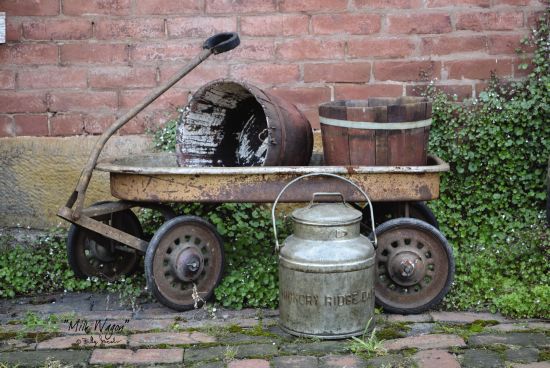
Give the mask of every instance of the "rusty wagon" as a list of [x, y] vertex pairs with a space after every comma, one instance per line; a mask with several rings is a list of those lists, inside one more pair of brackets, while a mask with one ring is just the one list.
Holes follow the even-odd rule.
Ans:
[[[224, 268], [224, 255], [222, 239], [213, 225], [198, 216], [178, 216], [166, 203], [212, 203], [235, 202], [272, 203], [285, 184], [304, 174], [325, 173], [341, 176], [351, 180], [367, 192], [375, 205], [375, 217], [365, 216], [365, 223], [372, 221], [379, 225], [375, 231], [378, 241], [376, 266], [377, 278], [375, 287], [377, 303], [392, 312], [419, 313], [440, 302], [451, 286], [454, 272], [454, 261], [451, 249], [438, 229], [435, 217], [422, 202], [439, 197], [439, 175], [449, 169], [448, 164], [431, 155], [426, 166], [324, 166], [182, 167], [178, 166], [175, 152], [116, 158], [98, 163], [99, 154], [107, 141], [118, 129], [210, 55], [234, 48], [239, 42], [236, 34], [227, 33], [213, 36], [205, 42], [203, 51], [165, 85], [158, 88], [139, 105], [117, 120], [99, 139], [82, 173], [78, 185], [65, 206], [57, 214], [71, 223], [67, 243], [69, 262], [77, 277], [102, 276], [112, 279], [133, 272], [139, 264], [141, 255], [145, 255], [145, 272], [148, 288], [161, 303], [176, 310], [186, 310], [195, 307], [197, 300], [207, 300], [222, 279]], [[291, 187], [279, 201], [288, 203], [309, 202], [313, 192], [340, 192], [351, 204], [364, 201], [361, 195], [336, 178], [327, 176], [311, 176]], [[102, 202], [84, 209], [85, 194], [94, 169], [110, 173], [111, 194], [119, 201]], [[131, 210], [136, 207], [157, 209], [167, 220], [155, 233], [150, 241], [145, 241], [139, 220]]]

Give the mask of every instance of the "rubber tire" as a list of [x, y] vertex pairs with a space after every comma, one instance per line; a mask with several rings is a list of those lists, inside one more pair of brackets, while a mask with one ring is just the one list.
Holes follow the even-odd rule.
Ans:
[[[185, 222], [196, 222], [205, 227], [213, 233], [218, 240], [219, 248], [219, 252], [221, 259], [221, 269], [217, 280], [208, 293], [203, 299], [207, 301], [212, 298], [215, 289], [219, 284], [223, 278], [225, 266], [225, 260], [223, 242], [221, 237], [214, 226], [207, 221], [197, 216], [190, 216], [189, 215], [176, 217], [164, 223], [155, 233], [149, 244], [145, 256], [145, 273], [148, 289], [160, 303], [168, 307], [177, 311], [185, 311], [194, 309], [195, 303], [185, 304], [176, 304], [164, 297], [158, 289], [153, 276], [153, 262], [157, 248], [163, 236], [175, 226]], [[203, 303], [198, 303], [199, 308]]]
[[[78, 263], [78, 258], [76, 253], [78, 239], [81, 231], [90, 232], [92, 231], [85, 229], [78, 225], [72, 224], [69, 229], [67, 239], [67, 252], [68, 262], [71, 269], [76, 277], [81, 279], [85, 279], [88, 277], [99, 276], [97, 275], [90, 275], [83, 272]], [[120, 230], [124, 230], [128, 233], [137, 237], [143, 238], [143, 231], [138, 218], [130, 209], [114, 213], [118, 216], [122, 216], [127, 217], [121, 222], [129, 227], [125, 229], [120, 227], [115, 227]], [[138, 256], [138, 259], [130, 271], [123, 275], [130, 275], [136, 272], [140, 264]], [[106, 201], [94, 203], [93, 205], [97, 205], [107, 203]]]
[[[455, 263], [453, 251], [444, 235], [437, 229], [435, 227], [424, 221], [412, 218], [397, 218], [385, 222], [376, 228], [375, 231], [377, 236], [385, 232], [401, 226], [412, 226], [425, 231], [432, 233], [439, 241], [447, 255], [447, 259], [449, 263], [449, 270], [445, 284], [441, 291], [430, 301], [418, 307], [408, 308], [399, 308], [384, 303], [379, 300], [375, 292], [375, 303], [386, 311], [391, 313], [400, 314], [419, 314], [431, 309], [439, 304], [451, 288], [454, 279], [455, 267]], [[373, 234], [370, 234], [369, 238], [373, 238]]]
[[[410, 202], [409, 205], [411, 206], [410, 211], [412, 216], [409, 218], [415, 218], [426, 222], [434, 227], [439, 230], [439, 224], [434, 214], [425, 202]], [[376, 214], [383, 210], [383, 206], [394, 206], [400, 205], [400, 202], [390, 202], [386, 203], [376, 202], [373, 205], [373, 212], [375, 215], [375, 220], [378, 216]], [[363, 216], [362, 225], [368, 227], [366, 228], [371, 229], [370, 218], [370, 211], [367, 205], [363, 210]], [[377, 227], [386, 221], [375, 223]], [[392, 217], [389, 219], [393, 219], [396, 217]], [[393, 215], [390, 212], [389, 215]]]

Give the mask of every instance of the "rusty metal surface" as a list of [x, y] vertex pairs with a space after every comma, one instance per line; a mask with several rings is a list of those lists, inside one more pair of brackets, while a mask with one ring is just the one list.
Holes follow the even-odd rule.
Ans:
[[[367, 192], [373, 201], [421, 201], [434, 199], [439, 196], [439, 173], [450, 170], [448, 164], [435, 157], [431, 157], [427, 166], [314, 166], [288, 167], [209, 167], [189, 168], [177, 167], [175, 154], [165, 153], [115, 159], [101, 163], [96, 168], [111, 173], [111, 194], [120, 199], [133, 201], [178, 202], [272, 202], [283, 187], [291, 180], [304, 174], [321, 172], [338, 174], [353, 180]], [[361, 195], [335, 179], [314, 177], [299, 183], [288, 191], [280, 201], [287, 202], [306, 202], [310, 200], [312, 192], [342, 192], [348, 201], [364, 201]]]

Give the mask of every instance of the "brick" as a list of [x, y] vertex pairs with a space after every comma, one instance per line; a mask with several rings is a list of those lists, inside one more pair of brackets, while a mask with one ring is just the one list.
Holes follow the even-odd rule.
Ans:
[[[199, 87], [211, 80], [228, 77], [229, 71], [229, 66], [227, 65], [219, 64], [203, 63], [179, 82], [175, 84], [175, 88], [184, 89]], [[182, 66], [180, 65], [167, 65], [160, 67], [160, 83], [164, 83], [176, 73], [181, 70]]]
[[37, 350], [58, 350], [80, 348], [86, 348], [95, 347], [96, 344], [108, 347], [123, 346], [127, 344], [127, 337], [125, 336], [114, 335], [105, 337], [105, 342], [101, 343], [99, 336], [89, 335], [74, 335], [70, 336], [61, 336], [38, 343]]
[[346, 0], [304, 0], [300, 1], [292, 0], [280, 0], [279, 5], [279, 10], [282, 12], [291, 12], [314, 11], [330, 12], [333, 11], [342, 11], [347, 9], [348, 1]]
[[67, 351], [59, 350], [57, 351], [28, 351], [22, 352], [0, 353], [0, 360], [5, 365], [12, 367], [14, 366], [19, 367], [37, 367], [44, 366], [46, 361], [50, 360], [62, 366], [67, 365], [73, 365], [77, 362], [87, 362], [90, 356], [90, 352], [82, 350], [80, 351]]
[[417, 13], [419, 14], [396, 15], [388, 15], [387, 20], [387, 32], [394, 34], [436, 34], [452, 32], [451, 21], [450, 16], [446, 14], [436, 13]]
[[69, 114], [56, 114], [50, 118], [50, 127], [52, 136], [65, 136], [80, 135], [84, 133], [84, 123], [83, 116], [74, 112]]
[[56, 45], [48, 44], [9, 44], [0, 46], [0, 64], [13, 64], [17, 65], [24, 64], [56, 64], [58, 59], [58, 48]]
[[455, 335], [439, 334], [429, 334], [431, 335], [412, 336], [398, 339], [388, 340], [383, 342], [383, 347], [390, 351], [395, 351], [410, 348], [415, 348], [420, 350], [439, 349], [445, 349], [451, 347], [465, 347], [466, 345], [464, 341], [461, 337]]
[[119, 19], [115, 20], [111, 19], [104, 19], [96, 21], [95, 33], [95, 37], [102, 40], [111, 39], [119, 40], [122, 39], [129, 39], [133, 40], [138, 39], [164, 38], [165, 34], [164, 29], [164, 20], [156, 18], [150, 18], [146, 19]]
[[459, 6], [490, 8], [491, 4], [491, 0], [428, 0], [425, 6], [429, 8], [444, 7], [461, 7]]
[[0, 137], [11, 137], [15, 136], [15, 126], [14, 121], [12, 117], [8, 115], [0, 115]]
[[468, 340], [468, 345], [473, 347], [493, 345], [497, 344], [521, 346], [527, 346], [543, 348], [547, 348], [550, 344], [550, 338], [543, 333], [529, 333], [515, 332], [517, 333], [495, 334], [472, 335]]
[[471, 60], [453, 61], [445, 62], [444, 69], [448, 75], [448, 79], [489, 79], [492, 72], [495, 72], [497, 76], [503, 77], [512, 75], [512, 61], [505, 59], [477, 59], [475, 60]]
[[422, 5], [422, 0], [355, 0], [354, 3], [356, 8], [363, 9], [363, 8], [384, 9], [386, 8], [393, 9], [397, 8], [402, 9], [420, 8]]
[[456, 53], [474, 52], [481, 51], [486, 51], [487, 45], [487, 40], [485, 36], [437, 36], [433, 37], [422, 38], [421, 45], [421, 55], [446, 55]]
[[335, 99], [366, 99], [372, 97], [398, 97], [403, 95], [403, 88], [401, 83], [395, 84], [383, 83], [385, 84], [368, 84], [354, 85], [348, 84], [340, 85], [336, 84], [334, 88], [334, 93]]
[[229, 368], [269, 368], [270, 366], [269, 361], [262, 359], [245, 359], [243, 360], [237, 360], [229, 362], [227, 366]]
[[191, 345], [203, 343], [211, 343], [216, 342], [215, 338], [200, 332], [182, 333], [163, 332], [159, 333], [153, 333], [135, 334], [130, 336], [129, 347], [133, 347], [163, 345]]
[[[386, 314], [385, 317], [385, 321], [390, 322], [396, 322], [417, 323], [432, 322], [432, 320], [431, 316], [427, 313], [422, 313], [424, 314], [412, 314], [408, 315], [394, 314]], [[408, 92], [406, 95], [409, 96]]]
[[343, 367], [350, 368], [361, 368], [365, 367], [364, 361], [360, 358], [356, 356], [352, 355], [328, 355], [319, 359], [320, 366], [324, 368], [328, 368], [332, 367], [337, 368]]
[[103, 0], [62, 0], [62, 5], [63, 13], [67, 15], [84, 15], [91, 14], [114, 15], [129, 15], [131, 7], [131, 0], [111, 0], [107, 1]]
[[550, 323], [546, 322], [526, 322], [524, 323], [510, 323], [500, 324], [492, 326], [488, 326], [487, 329], [496, 331], [501, 332], [516, 332], [527, 331], [536, 329], [545, 330], [550, 330]]
[[466, 323], [471, 323], [479, 320], [486, 321], [494, 321], [505, 322], [506, 320], [501, 314], [487, 313], [461, 312], [441, 312], [430, 312], [434, 322], [443, 322]]
[[320, 124], [318, 111], [318, 107], [317, 107], [313, 109], [299, 109], [306, 117], [310, 124], [313, 130], [317, 130], [320, 129]]
[[275, 368], [317, 368], [318, 366], [316, 357], [304, 356], [284, 356], [280, 357], [274, 357], [273, 362]]
[[320, 15], [314, 15], [312, 18], [312, 25], [313, 33], [317, 34], [330, 35], [338, 33], [345, 33], [361, 35], [368, 34], [379, 33], [381, 26], [381, 16], [376, 14], [360, 13], [354, 14], [342, 14]]
[[494, 0], [493, 3], [494, 6], [501, 5], [524, 6], [530, 5], [531, 1], [529, 0]]
[[187, 14], [199, 14], [202, 10], [202, 2], [194, 0], [165, 0], [161, 1], [155, 0], [138, 0], [135, 5], [135, 10], [138, 15], [164, 15]]
[[[456, 96], [458, 101], [461, 101], [465, 99], [473, 97], [473, 86], [470, 84], [464, 85], [458, 84], [460, 85], [453, 84], [449, 85], [441, 84], [437, 84], [435, 87], [436, 89], [445, 93], [451, 96]], [[406, 96], [421, 96], [426, 90], [428, 86], [427, 84], [422, 84], [420, 85], [410, 85], [406, 86]]]
[[142, 320], [132, 319], [126, 327], [128, 331], [135, 332], [145, 332], [155, 330], [163, 330], [168, 329], [173, 326], [174, 322], [173, 320], [165, 319], [144, 319]]
[[528, 52], [534, 51], [531, 49], [529, 49], [520, 43], [523, 38], [524, 38], [525, 34], [518, 34], [504, 35], [492, 35], [488, 36], [489, 54], [501, 54], [516, 55], [516, 49], [522, 49]]
[[98, 349], [93, 351], [90, 360], [90, 364], [142, 364], [165, 363], [180, 363], [183, 359], [183, 349], [141, 349], [136, 351], [121, 349]]
[[286, 100], [292, 103], [297, 105], [312, 106], [316, 106], [324, 102], [329, 101], [331, 96], [331, 90], [327, 87], [314, 87], [310, 88], [302, 87], [296, 87], [294, 88], [277, 88], [268, 90], [269, 93]]
[[91, 92], [85, 91], [73, 91], [71, 92], [51, 92], [49, 99], [49, 107], [51, 111], [88, 111], [97, 112], [106, 111], [104, 112], [113, 111], [117, 108], [117, 96], [116, 92], [104, 91], [97, 91]]
[[43, 92], [1, 91], [0, 94], [0, 101], [3, 101], [0, 105], [0, 113], [37, 113], [46, 112], [46, 97]]
[[101, 68], [89, 70], [89, 85], [93, 88], [126, 88], [149, 87], [156, 87], [156, 70], [152, 67], [103, 67]]
[[511, 363], [510, 366], [512, 368], [549, 368], [549, 363], [546, 361], [542, 361], [544, 362], [537, 362], [524, 364], [520, 363]]
[[440, 78], [441, 70], [441, 63], [432, 61], [381, 61], [379, 62], [374, 62], [373, 69], [374, 78], [379, 81], [383, 80], [406, 81], [416, 81], [426, 79]]
[[178, 61], [187, 60], [198, 54], [202, 48], [202, 44], [195, 42], [187, 42], [189, 43], [178, 41], [171, 41], [156, 43], [147, 42], [138, 44], [131, 47], [131, 57], [132, 61], [146, 62], [155, 61]]
[[2, 11], [7, 13], [7, 19], [11, 16], [42, 16], [55, 15], [59, 14], [60, 5], [59, 4], [59, 0], [44, 0], [40, 1], [32, 0], [4, 0], [2, 3]]
[[358, 62], [354, 63], [341, 63], [319, 64], [304, 64], [304, 82], [356, 82], [367, 82], [370, 80], [371, 72], [371, 63], [367, 62]]
[[426, 351], [421, 351], [415, 354], [413, 358], [421, 368], [438, 368], [442, 367], [449, 368], [460, 368], [460, 365], [453, 354], [443, 350], [424, 350]]
[[280, 15], [245, 16], [241, 17], [240, 22], [241, 34], [251, 36], [283, 36], [304, 35], [308, 33], [309, 16], [305, 15], [297, 15], [284, 14]]
[[178, 18], [169, 18], [167, 22], [168, 34], [170, 38], [185, 37], [201, 37], [199, 38], [209, 37], [216, 33], [223, 32], [229, 32], [236, 31], [236, 17], [183, 17]]
[[225, 58], [228, 60], [241, 60], [264, 61], [270, 60], [274, 59], [275, 51], [275, 46], [273, 40], [264, 40], [247, 39], [242, 41], [243, 43], [238, 47], [229, 53], [225, 54]]
[[457, 14], [456, 29], [459, 30], [486, 31], [488, 30], [493, 31], [499, 31], [514, 30], [523, 27], [523, 12], [493, 12], [481, 13], [477, 12], [473, 13], [468, 13]]
[[[114, 123], [116, 116], [113, 114], [109, 114], [105, 115], [83, 115], [84, 127], [84, 131], [88, 134], [101, 134], [109, 127]], [[128, 328], [128, 326], [125, 327]]]
[[305, 39], [301, 38], [302, 39], [295, 39], [284, 42], [277, 46], [276, 56], [281, 59], [294, 61], [299, 60], [339, 59], [343, 59], [344, 53], [345, 42], [336, 40]]
[[92, 36], [92, 22], [85, 19], [57, 19], [47, 20], [41, 19], [41, 20], [22, 23], [23, 38], [30, 40], [76, 40], [87, 39]]
[[223, 14], [232, 13], [244, 14], [245, 13], [262, 13], [260, 12], [270, 13], [276, 11], [276, 0], [248, 0], [244, 1], [222, 0], [206, 0], [206, 12], [214, 14], [217, 13]]
[[146, 113], [141, 113], [126, 124], [119, 130], [119, 135], [128, 135], [143, 134], [146, 130], [149, 125], [150, 115]]
[[273, 84], [280, 84], [296, 82], [299, 80], [300, 76], [298, 66], [294, 64], [266, 64], [256, 63], [258, 64], [242, 65], [244, 64], [234, 65], [231, 67], [230, 74], [233, 78], [250, 81], [252, 83], [257, 83], [266, 85]]
[[15, 123], [15, 134], [18, 136], [45, 136], [49, 135], [48, 122], [48, 116], [44, 114], [45, 115], [14, 115]]
[[126, 44], [112, 44], [90, 43], [78, 43], [76, 44], [65, 44], [60, 46], [60, 59], [62, 63], [77, 64], [81, 63], [90, 64], [98, 63], [99, 64], [111, 64], [126, 63], [128, 60], [128, 49]]
[[[189, 91], [185, 88], [184, 90], [172, 87], [146, 108], [157, 109], [171, 109], [175, 111], [180, 107], [186, 104]], [[128, 109], [132, 108], [142, 101], [147, 96], [151, 93], [150, 89], [142, 89], [138, 90], [128, 90], [120, 92], [119, 103], [119, 107], [123, 109]]]
[[402, 37], [396, 38], [368, 38], [352, 39], [348, 41], [348, 56], [355, 58], [403, 58], [409, 56], [415, 52], [415, 45], [413, 41]]
[[11, 70], [0, 70], [0, 89], [14, 89], [15, 87], [15, 72]]
[[87, 84], [87, 70], [82, 68], [59, 67], [53, 66], [49, 66], [45, 67], [42, 67], [30, 69], [19, 69], [17, 81], [19, 89], [40, 89], [44, 88], [48, 89], [53, 88], [86, 88]]
[[14, 41], [20, 41], [22, 38], [22, 22], [16, 18], [9, 18], [9, 16], [6, 20], [6, 29], [5, 38], [7, 42]]

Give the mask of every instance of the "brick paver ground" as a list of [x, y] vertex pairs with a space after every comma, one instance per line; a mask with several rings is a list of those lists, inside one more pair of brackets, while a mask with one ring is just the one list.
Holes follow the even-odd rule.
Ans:
[[[0, 302], [0, 367], [45, 367], [44, 363], [49, 360], [51, 366], [105, 367], [118, 366], [141, 366], [225, 368], [320, 368], [327, 367], [432, 368], [487, 367], [550, 368], [550, 322], [542, 320], [513, 320], [489, 313], [477, 313], [433, 312], [408, 316], [384, 314], [375, 316], [377, 332], [381, 340], [376, 349], [353, 353], [351, 340], [326, 341], [289, 336], [277, 326], [278, 314], [276, 310], [261, 310], [247, 309], [239, 311], [206, 308], [185, 312], [175, 312], [156, 303], [140, 303], [133, 309], [123, 304], [116, 295], [81, 293], [56, 294]], [[46, 322], [50, 315], [57, 315], [59, 322], [25, 325], [24, 320], [30, 311]], [[486, 321], [481, 331], [479, 321]], [[476, 328], [469, 328], [474, 321]]]

